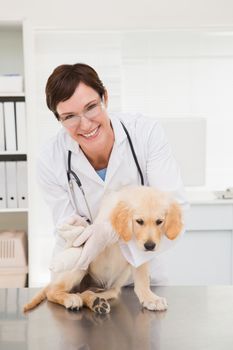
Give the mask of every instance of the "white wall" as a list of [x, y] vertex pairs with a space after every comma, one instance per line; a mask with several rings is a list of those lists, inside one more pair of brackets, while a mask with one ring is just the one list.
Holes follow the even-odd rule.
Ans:
[[100, 0], [96, 1], [70, 0], [39, 0], [7, 0], [0, 0], [0, 19], [29, 18], [34, 24], [39, 25], [66, 27], [72, 27], [78, 29], [124, 29], [135, 28], [140, 29], [160, 27], [174, 27], [225, 26], [233, 25], [233, 4], [232, 0], [133, 0]]
[[[207, 118], [207, 127], [206, 184], [210, 189], [225, 188], [233, 185], [233, 164], [232, 160], [233, 140], [232, 136], [233, 122], [233, 106], [232, 102], [233, 90], [233, 29], [204, 28], [200, 29], [176, 29], [172, 28], [149, 31], [128, 32], [123, 35], [122, 43], [123, 89], [122, 98], [124, 111], [139, 111], [149, 115], [161, 118], [187, 118], [199, 116]], [[196, 134], [196, 140], [193, 147], [201, 141], [201, 134]], [[195, 153], [189, 153], [190, 158], [195, 157]]]

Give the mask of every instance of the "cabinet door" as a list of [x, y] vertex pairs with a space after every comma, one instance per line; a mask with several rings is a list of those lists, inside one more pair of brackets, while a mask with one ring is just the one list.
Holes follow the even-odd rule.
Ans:
[[220, 203], [213, 202], [212, 204], [203, 204], [193, 205], [192, 203], [190, 210], [186, 214], [186, 226], [188, 231], [223, 231], [232, 230], [233, 216], [233, 207], [231, 203], [227, 200]]
[[231, 253], [232, 247], [232, 231], [187, 231], [182, 240], [173, 248], [163, 256], [167, 271], [170, 285], [205, 285], [228, 284], [232, 283], [231, 269], [232, 269]]

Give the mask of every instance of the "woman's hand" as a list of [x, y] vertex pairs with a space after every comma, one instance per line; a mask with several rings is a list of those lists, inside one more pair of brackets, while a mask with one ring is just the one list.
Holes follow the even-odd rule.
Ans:
[[[82, 217], [78, 215], [74, 215], [67, 219], [67, 220], [64, 224], [57, 229], [57, 232], [59, 236], [63, 238], [66, 242], [66, 248], [71, 247], [73, 243], [76, 238], [81, 237], [86, 227], [89, 226], [85, 218]], [[86, 235], [85, 234], [85, 239], [83, 236], [83, 243], [86, 239]]]
[[105, 222], [103, 223], [98, 223], [91, 225], [85, 229], [83, 233], [73, 242], [73, 247], [79, 247], [85, 242], [84, 247], [83, 245], [81, 255], [79, 258], [75, 266], [76, 269], [86, 270], [91, 262], [107, 247], [117, 242], [119, 238], [118, 234], [116, 234], [109, 223]]
[[80, 217], [82, 216], [76, 214], [67, 219], [66, 224], [77, 226], [81, 226], [86, 227], [89, 225], [86, 218], [84, 217]]
[[88, 225], [86, 227], [78, 226], [79, 223], [83, 223], [82, 219], [78, 214], [75, 218], [73, 217], [68, 220], [58, 231], [59, 235], [65, 239], [67, 243], [66, 248], [64, 251], [55, 256], [49, 268], [54, 272], [60, 272], [69, 271], [74, 268], [77, 269], [86, 270], [91, 262], [107, 247], [117, 242], [119, 237], [113, 230], [111, 225], [107, 222]]

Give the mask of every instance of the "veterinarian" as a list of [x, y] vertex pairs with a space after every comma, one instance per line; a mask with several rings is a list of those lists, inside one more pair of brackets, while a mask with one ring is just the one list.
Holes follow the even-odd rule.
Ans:
[[[73, 65], [62, 65], [56, 68], [47, 81], [46, 90], [47, 105], [63, 128], [43, 148], [38, 158], [38, 178], [44, 197], [50, 208], [52, 213], [56, 235], [56, 243], [53, 256], [55, 256], [65, 248], [65, 241], [57, 234], [57, 230], [63, 225], [67, 231], [75, 235], [78, 225], [87, 226], [76, 242], [76, 246], [81, 245], [88, 240], [93, 241], [86, 252], [84, 244], [82, 258], [79, 264], [80, 269], [86, 269], [91, 261], [109, 244], [116, 242], [118, 238], [116, 234], [104, 226], [94, 224], [90, 226], [98, 212], [99, 205], [104, 195], [128, 185], [145, 185], [173, 193], [175, 199], [183, 206], [187, 205], [179, 168], [174, 158], [169, 144], [159, 123], [154, 119], [139, 115], [117, 113], [113, 114], [108, 112], [108, 92], [93, 68], [87, 65], [78, 63]], [[137, 256], [137, 251], [132, 252], [126, 244], [123, 252], [128, 261], [136, 266], [145, 261], [151, 260], [151, 278], [152, 284], [164, 283], [162, 274], [159, 273], [160, 255], [155, 252], [145, 252], [145, 257]], [[99, 239], [100, 231], [102, 239]]]

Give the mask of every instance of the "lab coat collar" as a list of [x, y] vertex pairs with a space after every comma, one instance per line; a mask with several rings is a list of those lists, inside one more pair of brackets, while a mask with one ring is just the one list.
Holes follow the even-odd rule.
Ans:
[[74, 153], [77, 154], [81, 151], [81, 150], [77, 141], [74, 140], [64, 128], [63, 131], [64, 138], [66, 150], [68, 152], [69, 150]]
[[121, 118], [116, 116], [116, 114], [110, 114], [110, 118], [111, 122], [114, 132], [115, 138], [115, 142], [114, 144], [118, 145], [124, 141], [127, 137], [125, 132], [122, 126], [121, 122]]

